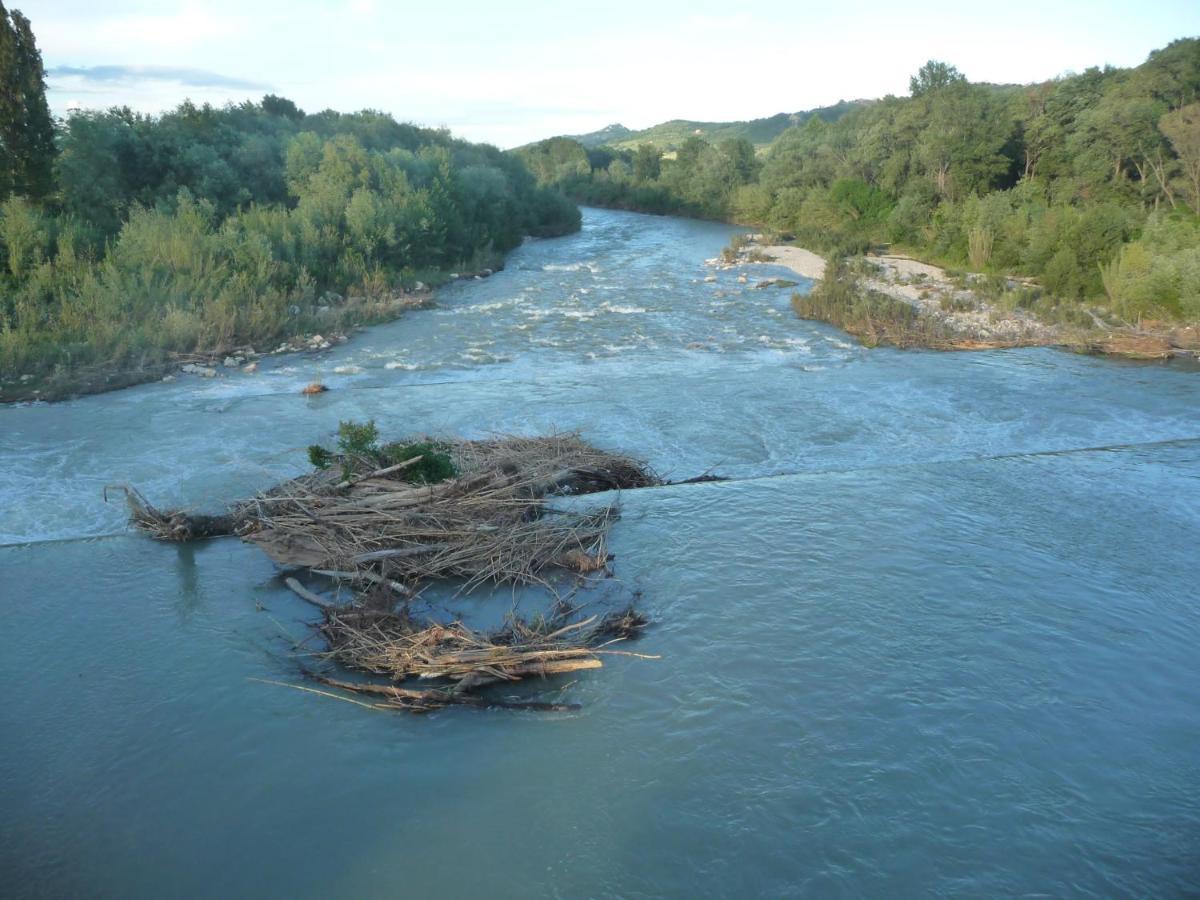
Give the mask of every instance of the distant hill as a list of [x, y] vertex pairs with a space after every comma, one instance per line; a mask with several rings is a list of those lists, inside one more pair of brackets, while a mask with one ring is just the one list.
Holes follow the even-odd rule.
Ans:
[[745, 138], [757, 147], [765, 147], [786, 129], [794, 125], [800, 125], [815, 115], [831, 123], [853, 109], [872, 101], [841, 101], [835, 105], [794, 113], [780, 113], [770, 117], [746, 121], [724, 122], [706, 122], [686, 120], [672, 120], [638, 131], [633, 131], [620, 124], [613, 124], [589, 134], [567, 136], [589, 148], [608, 146], [623, 149], [633, 149], [644, 143], [652, 144], [665, 151], [677, 149], [689, 136], [699, 136], [712, 143], [731, 138]]
[[613, 146], [620, 142], [637, 133], [621, 124], [613, 123], [597, 131], [581, 135], [568, 136], [588, 148], [595, 148], [601, 146]]

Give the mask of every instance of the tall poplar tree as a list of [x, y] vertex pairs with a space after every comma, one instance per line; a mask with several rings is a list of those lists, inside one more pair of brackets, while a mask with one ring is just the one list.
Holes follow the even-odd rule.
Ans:
[[14, 162], [11, 140], [14, 125], [19, 119], [20, 100], [17, 88], [16, 45], [16, 36], [10, 24], [7, 11], [0, 0], [0, 84], [3, 88], [0, 92], [0, 201], [12, 192]]
[[18, 9], [8, 13], [0, 2], [0, 83], [5, 87], [0, 101], [0, 197], [12, 193], [42, 200], [53, 189], [54, 127], [46, 99], [44, 68], [29, 21]]

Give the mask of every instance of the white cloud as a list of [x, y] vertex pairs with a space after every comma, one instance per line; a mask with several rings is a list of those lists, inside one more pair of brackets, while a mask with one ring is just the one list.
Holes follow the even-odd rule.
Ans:
[[[775, 0], [732, 6], [719, 0], [648, 3], [643, 0], [613, 0], [602, 10], [538, 0], [461, 0], [439, 5], [363, 0], [289, 0], [287, 4], [222, 0], [20, 0], [32, 19], [48, 68], [172, 67], [229, 74], [226, 84], [200, 84], [193, 78], [150, 86], [137, 82], [103, 88], [104, 103], [125, 103], [150, 112], [172, 107], [186, 96], [218, 103], [256, 95], [233, 85], [268, 84], [307, 110], [379, 108], [404, 120], [450, 125], [465, 136], [511, 145], [558, 133], [587, 132], [617, 120], [634, 129], [672, 118], [714, 121], [763, 117], [858, 98], [906, 92], [909, 75], [929, 58], [945, 59], [977, 81], [1030, 81], [1104, 62], [1130, 66], [1175, 36], [1200, 30], [1200, 17], [1176, 0], [1148, 0], [1160, 13], [1130, 19], [1123, 4], [1094, 2], [1064, 0], [1063, 8], [1029, 0], [1013, 0], [1012, 14], [1000, 18], [945, 0], [918, 0], [905, 8], [850, 0], [820, 6]], [[92, 100], [98, 85], [51, 84], [59, 109], [68, 95]], [[1029, 32], [1022, 11], [1036, 12], [1042, 27]]]
[[131, 49], [137, 57], [144, 57], [148, 51], [163, 61], [171, 61], [171, 56], [181, 51], [211, 47], [216, 42], [229, 40], [244, 32], [245, 20], [240, 15], [216, 14], [201, 4], [187, 3], [175, 11], [93, 18], [81, 16], [43, 16], [34, 22], [35, 32], [44, 55], [51, 54], [57, 61], [90, 59], [100, 55], [127, 54]]

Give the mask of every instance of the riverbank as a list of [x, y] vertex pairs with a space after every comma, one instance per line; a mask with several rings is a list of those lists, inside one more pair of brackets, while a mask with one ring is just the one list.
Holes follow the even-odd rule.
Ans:
[[319, 353], [347, 341], [351, 333], [366, 326], [396, 319], [408, 311], [434, 305], [433, 290], [422, 285], [419, 291], [394, 293], [378, 299], [351, 297], [341, 307], [319, 306], [295, 334], [267, 344], [221, 345], [188, 353], [172, 353], [161, 359], [145, 359], [136, 364], [120, 368], [99, 364], [37, 376], [29, 374], [10, 375], [0, 379], [0, 403], [45, 401], [53, 402], [130, 387], [155, 381], [172, 381], [179, 377], [214, 378], [255, 373], [262, 358], [302, 352]]
[[[955, 273], [899, 254], [883, 254], [852, 259], [838, 277], [851, 282], [847, 296], [875, 298], [860, 315], [846, 302], [822, 305], [798, 303], [797, 313], [831, 323], [868, 343], [947, 350], [995, 349], [1005, 347], [1044, 346], [1137, 359], [1200, 358], [1200, 330], [1194, 325], [1144, 325], [1140, 328], [1118, 321], [1104, 319], [1102, 312], [1083, 308], [1069, 310], [1075, 321], [1045, 321], [1032, 308], [1042, 293], [1033, 281], [968, 273]], [[826, 277], [827, 261], [813, 251], [791, 245], [759, 243], [760, 236], [752, 236], [728, 258], [707, 261], [721, 268], [767, 263], [784, 267], [800, 276], [819, 282]], [[881, 324], [879, 313], [882, 309], [890, 321]], [[887, 316], [887, 309], [900, 314]]]
[[[188, 353], [173, 353], [162, 359], [145, 359], [135, 364], [119, 367], [99, 364], [42, 375], [12, 373], [0, 376], [0, 403], [53, 402], [116, 390], [156, 381], [172, 381], [181, 377], [220, 378], [254, 374], [263, 359], [291, 354], [324, 352], [348, 341], [351, 335], [368, 327], [394, 321], [410, 311], [432, 308], [436, 305], [436, 285], [418, 281], [411, 289], [395, 291], [379, 297], [352, 296], [345, 298], [331, 296], [328, 303], [317, 306], [299, 322], [294, 334], [258, 344], [221, 345]], [[466, 273], [441, 273], [438, 284], [487, 278], [504, 267], [500, 260], [494, 267]]]

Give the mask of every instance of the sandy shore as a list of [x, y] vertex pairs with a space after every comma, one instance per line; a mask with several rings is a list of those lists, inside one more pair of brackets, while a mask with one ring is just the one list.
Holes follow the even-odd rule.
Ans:
[[756, 245], [761, 252], [772, 258], [774, 264], [784, 266], [802, 277], [818, 280], [824, 277], [826, 263], [823, 257], [809, 250], [799, 247], [784, 245]]
[[[921, 317], [938, 323], [940, 332], [948, 336], [936, 346], [957, 349], [983, 349], [1014, 346], [1059, 346], [1074, 350], [1142, 359], [1163, 359], [1173, 356], [1200, 358], [1200, 325], [1173, 326], [1168, 324], [1149, 329], [1135, 328], [1123, 323], [1106, 322], [1090, 309], [1093, 327], [1067, 326], [1043, 322], [1029, 310], [996, 303], [971, 287], [985, 276], [969, 274], [952, 277], [945, 269], [901, 255], [865, 256], [859, 283], [865, 288], [911, 304]], [[707, 261], [721, 269], [763, 264], [779, 265], [805, 278], [819, 280], [825, 276], [826, 260], [817, 253], [798, 246], [757, 243], [758, 235], [749, 235], [750, 241], [739, 249], [736, 260], [716, 259]], [[1030, 282], [1009, 278], [1007, 290], [1037, 287]]]
[[[1061, 339], [1060, 328], [1042, 323], [1028, 311], [1000, 309], [950, 277], [944, 269], [903, 256], [890, 255], [866, 258], [874, 272], [861, 280], [864, 287], [910, 304], [923, 316], [938, 321], [964, 342], [977, 342], [981, 345], [1007, 344], [1040, 345], [1059, 343]], [[740, 251], [736, 265], [769, 264], [785, 267], [802, 277], [819, 280], [824, 276], [826, 264], [825, 258], [810, 250], [790, 245], [760, 244], [753, 237]]]

